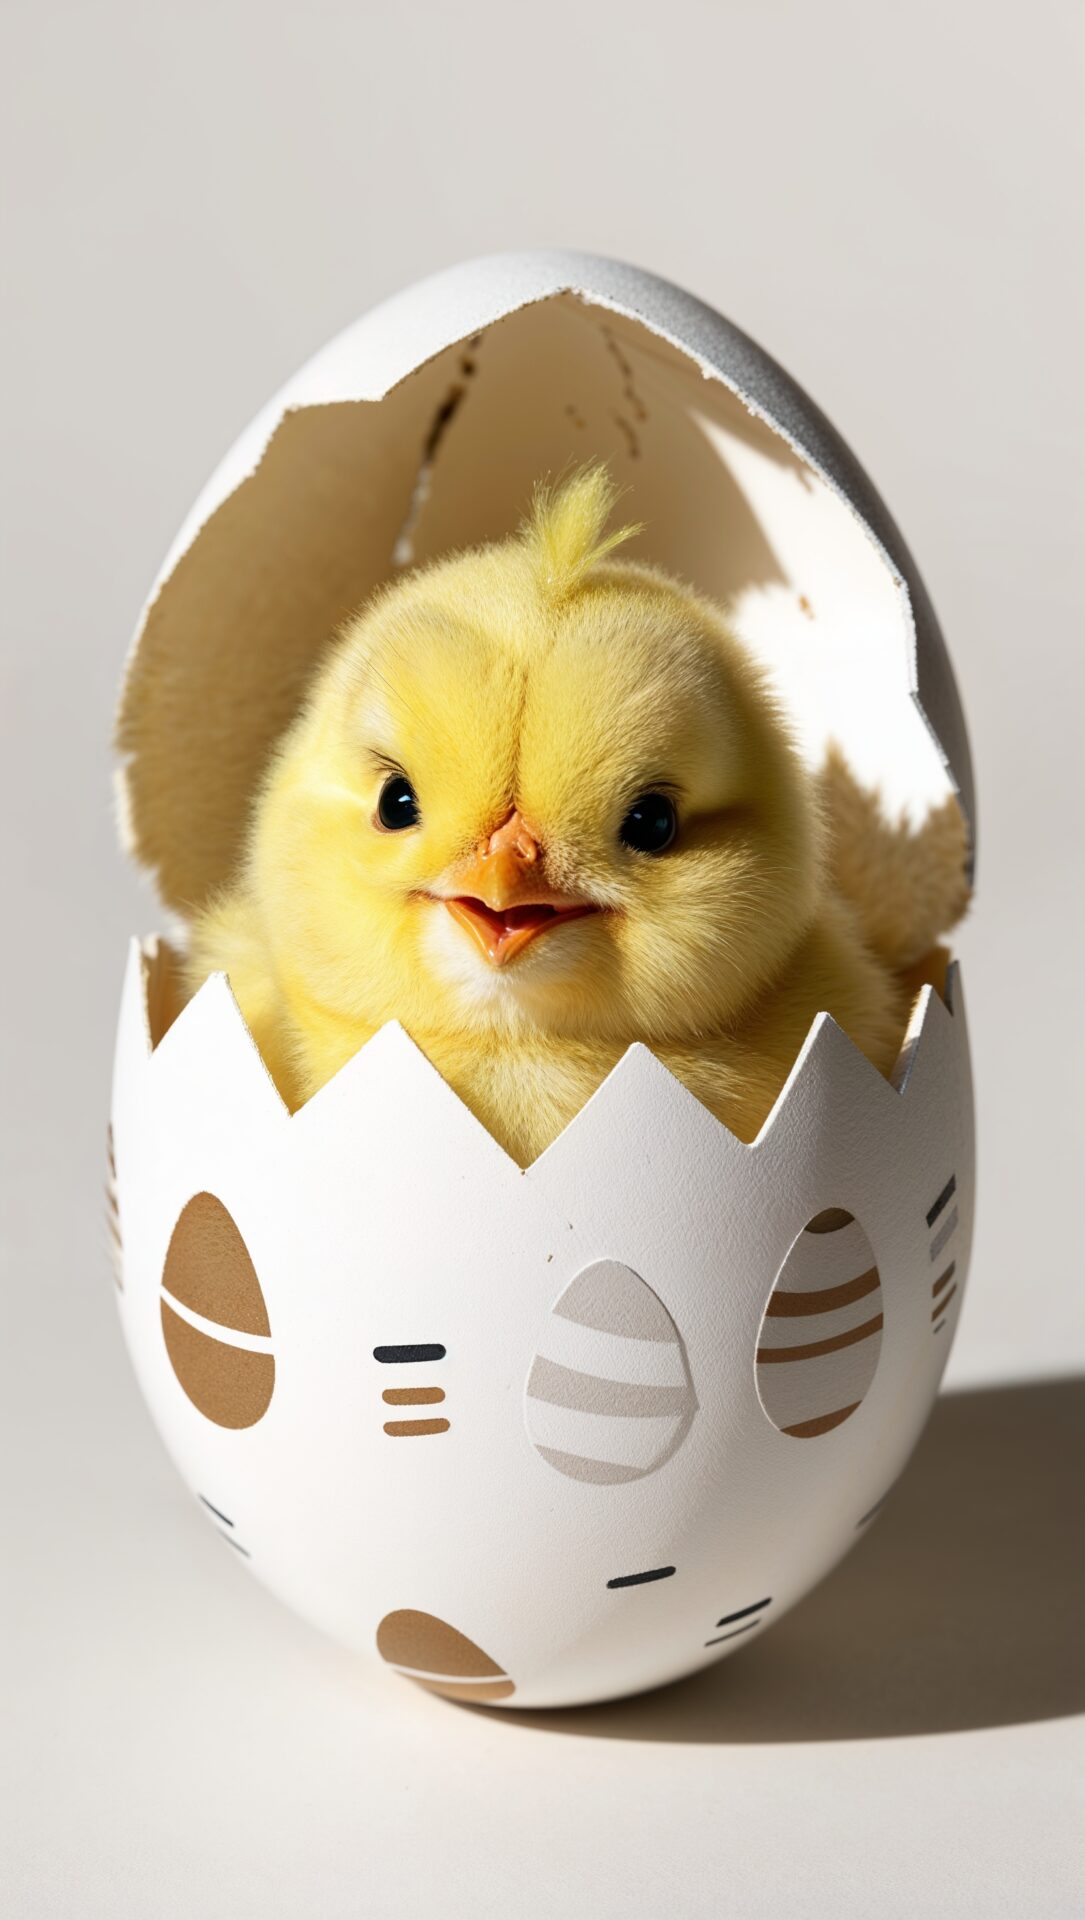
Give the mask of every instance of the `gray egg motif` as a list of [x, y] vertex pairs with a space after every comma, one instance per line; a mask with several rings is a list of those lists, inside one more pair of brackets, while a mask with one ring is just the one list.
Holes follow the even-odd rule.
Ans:
[[670, 1315], [647, 1283], [623, 1263], [607, 1259], [589, 1265], [573, 1278], [553, 1307], [528, 1376], [525, 1405], [526, 1426], [533, 1446], [550, 1466], [574, 1479], [606, 1486], [638, 1480], [660, 1468], [682, 1445], [697, 1409], [684, 1346]]
[[874, 1379], [881, 1348], [883, 1321], [882, 1288], [872, 1247], [859, 1222], [847, 1211], [833, 1207], [815, 1216], [795, 1240], [780, 1269], [761, 1324], [756, 1355], [756, 1381], [761, 1404], [775, 1428], [793, 1438], [812, 1439], [835, 1429], [858, 1410]]

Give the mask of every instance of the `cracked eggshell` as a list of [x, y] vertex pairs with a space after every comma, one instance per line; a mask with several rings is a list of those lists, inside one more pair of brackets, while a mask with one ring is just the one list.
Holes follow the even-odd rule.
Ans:
[[898, 530], [853, 456], [804, 393], [746, 335], [686, 293], [634, 268], [575, 254], [541, 252], [483, 260], [448, 270], [380, 306], [322, 349], [260, 414], [224, 460], [185, 521], [154, 586], [128, 663], [118, 722], [121, 813], [127, 840], [170, 906], [185, 912], [230, 877], [242, 842], [250, 799], [273, 743], [293, 716], [307, 680], [336, 626], [402, 565], [507, 534], [520, 520], [539, 476], [593, 456], [606, 458], [646, 533], [629, 547], [730, 605], [737, 628], [766, 662], [811, 756], [819, 760], [829, 733], [840, 740], [857, 775], [883, 787], [888, 803], [921, 808], [956, 788], [970, 823], [975, 812], [967, 736], [950, 664], [928, 596]]
[[[514, 1166], [397, 1025], [386, 1027], [295, 1116], [285, 1110], [222, 976], [181, 1009], [167, 946], [134, 943], [122, 1002], [112, 1113], [111, 1232], [120, 1250], [123, 1329], [152, 1415], [210, 1525], [257, 1577], [314, 1623], [429, 1690], [497, 1705], [554, 1706], [615, 1696], [680, 1676], [753, 1640], [845, 1552], [895, 1481], [927, 1417], [959, 1312], [972, 1229], [973, 1143], [968, 1047], [959, 977], [921, 993], [892, 1083], [879, 1076], [826, 1015], [820, 1016], [758, 1142], [743, 1146], [638, 1045], [527, 1172]], [[477, 262], [423, 283], [350, 328], [286, 386], [227, 457], [181, 530], [152, 595], [127, 667], [119, 724], [126, 837], [173, 910], [206, 898], [232, 869], [254, 785], [336, 623], [399, 566], [510, 530], [540, 472], [601, 455], [633, 490], [647, 555], [730, 603], [737, 625], [770, 666], [812, 759], [831, 731], [900, 804], [920, 810], [953, 789], [973, 819], [968, 742], [944, 645], [911, 558], [867, 479], [812, 403], [747, 337], [675, 287], [615, 263], [545, 252]]]

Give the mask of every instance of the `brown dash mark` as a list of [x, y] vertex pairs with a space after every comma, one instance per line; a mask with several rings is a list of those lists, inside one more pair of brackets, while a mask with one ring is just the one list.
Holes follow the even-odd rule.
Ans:
[[449, 1430], [450, 1422], [444, 1418], [392, 1421], [384, 1423], [384, 1432], [391, 1437], [418, 1437], [441, 1434]]

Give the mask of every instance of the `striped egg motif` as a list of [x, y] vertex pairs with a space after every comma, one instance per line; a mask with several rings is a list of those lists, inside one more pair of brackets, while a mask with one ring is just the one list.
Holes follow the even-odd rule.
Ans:
[[675, 1453], [687, 1435], [697, 1407], [683, 1343], [667, 1310], [644, 1280], [623, 1263], [605, 1259], [580, 1270], [553, 1306], [526, 1384], [525, 1417], [530, 1440], [542, 1459], [562, 1474], [588, 1483], [611, 1485], [638, 1480], [657, 1470]]
[[756, 1384], [763, 1409], [778, 1431], [795, 1438], [813, 1439], [841, 1425], [856, 1412], [872, 1384], [880, 1355], [883, 1324], [882, 1289], [873, 1250], [860, 1224], [849, 1212], [833, 1208], [817, 1214], [795, 1240], [780, 1269], [761, 1324], [756, 1355]]
[[229, 1211], [215, 1195], [201, 1191], [186, 1203], [174, 1227], [162, 1275], [161, 1322], [167, 1354], [180, 1386], [201, 1415], [221, 1427], [241, 1430], [262, 1419], [272, 1399], [275, 1375], [268, 1318], [262, 1290], [248, 1249]]

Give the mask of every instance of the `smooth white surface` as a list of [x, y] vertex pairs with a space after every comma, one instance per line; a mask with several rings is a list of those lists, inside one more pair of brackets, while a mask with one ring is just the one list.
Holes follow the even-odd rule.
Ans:
[[[0, 1596], [0, 1906], [16, 1920], [263, 1920], [574, 1915], [585, 1919], [1074, 1916], [1080, 1911], [1081, 1845], [1082, 1706], [1079, 1389], [1039, 1383], [1085, 1369], [1082, 1209], [1081, 879], [1080, 384], [1071, 373], [1085, 328], [1076, 235], [1080, 148], [1078, 10], [1064, 4], [863, 6], [551, 5], [545, 28], [505, 9], [311, 7], [277, 14], [241, 0], [181, 8], [12, 4], [3, 11], [10, 395], [5, 397], [3, 803], [5, 846], [2, 1427], [3, 1537]], [[142, 1413], [117, 1325], [102, 1222], [104, 1136], [117, 984], [127, 933], [156, 917], [114, 851], [106, 745], [116, 681], [135, 611], [184, 511], [220, 451], [303, 355], [370, 302], [445, 261], [536, 240], [638, 258], [730, 312], [796, 373], [855, 445], [913, 546], [949, 637], [976, 748], [982, 841], [982, 902], [961, 940], [978, 1081], [980, 1204], [973, 1273], [950, 1381], [909, 1479], [856, 1555], [763, 1643], [703, 1682], [557, 1727], [472, 1715], [355, 1668], [263, 1595], [193, 1509]]]

